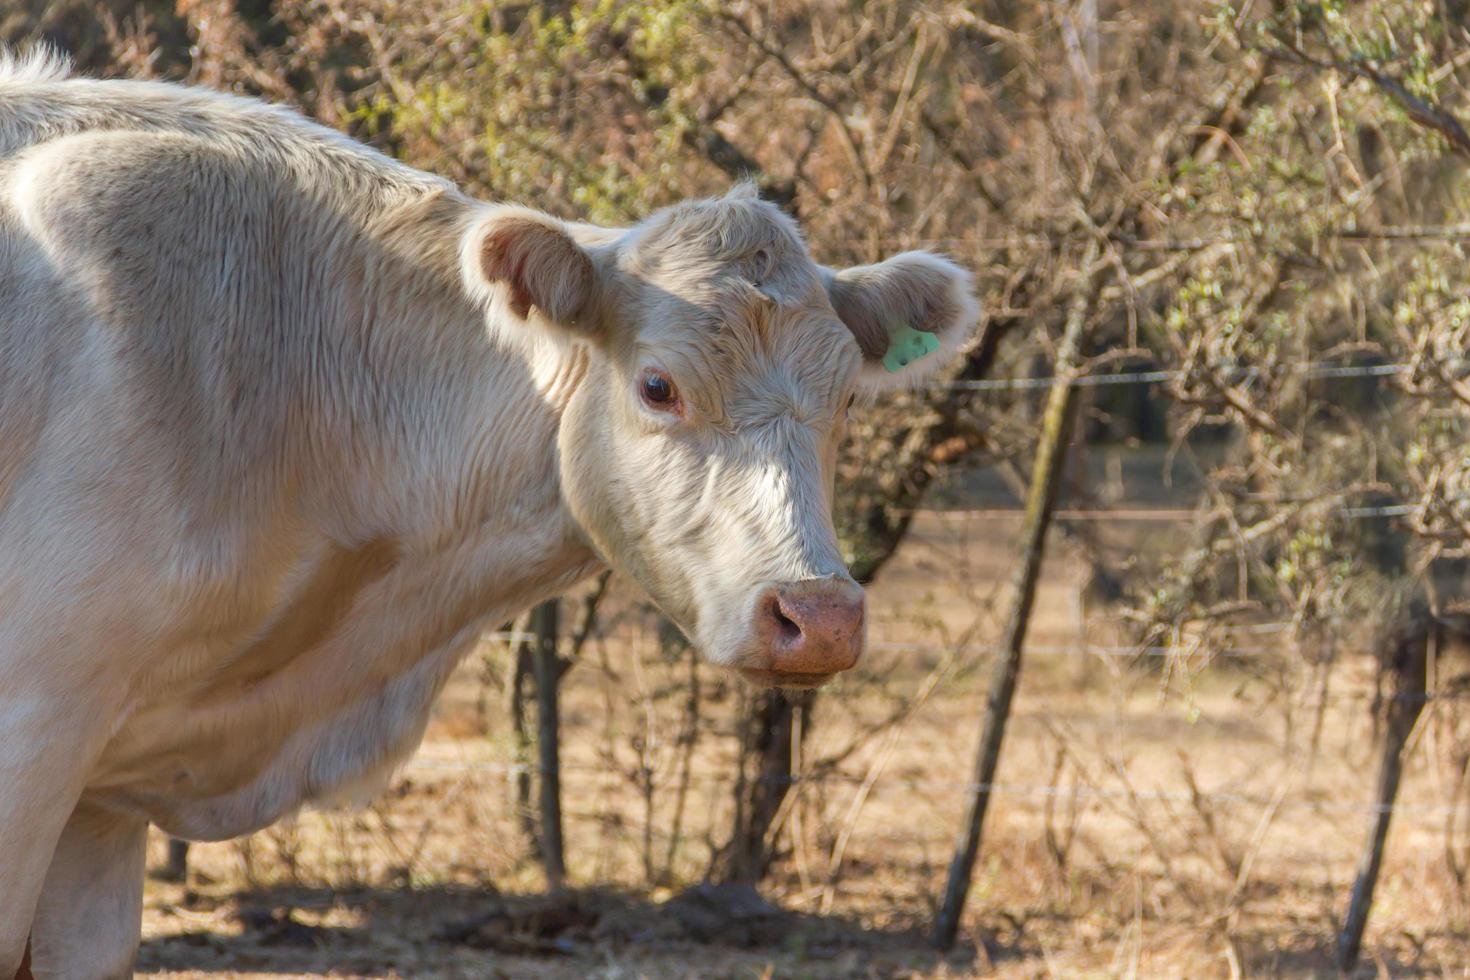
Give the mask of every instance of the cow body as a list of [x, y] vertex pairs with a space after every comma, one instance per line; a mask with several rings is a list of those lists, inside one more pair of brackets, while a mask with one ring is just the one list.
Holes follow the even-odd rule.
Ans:
[[[573, 584], [595, 567], [595, 557], [562, 506], [555, 456], [558, 376], [536, 377], [527, 358], [486, 334], [482, 314], [460, 288], [456, 232], [471, 207], [454, 189], [268, 108], [165, 86], [44, 80], [0, 82], [0, 778], [0, 968], [18, 956], [51, 852], [75, 804], [122, 841], [74, 849], [89, 878], [110, 858], [123, 878], [137, 875], [146, 821], [191, 839], [220, 839], [259, 829], [306, 802], [382, 772], [418, 743], [432, 699], [481, 629]], [[76, 938], [41, 916], [34, 941], [37, 973], [89, 974], [60, 968]], [[75, 900], [64, 873], [53, 873], [56, 911]], [[127, 968], [102, 959], [97, 975]]]
[[[0, 977], [16, 969], [29, 935], [37, 976], [125, 975], [136, 943], [144, 835], [149, 821], [188, 839], [219, 839], [257, 830], [305, 803], [373, 784], [418, 744], [434, 697], [480, 631], [588, 576], [606, 559], [644, 584], [718, 662], [782, 683], [843, 669], [861, 648], [861, 613], [830, 533], [831, 454], [858, 367], [884, 352], [854, 324], [869, 314], [974, 323], [966, 278], [932, 257], [836, 274], [814, 267], [792, 228], [758, 201], [700, 205], [627, 232], [564, 224], [529, 212], [488, 210], [456, 189], [277, 108], [173, 85], [69, 79], [53, 63], [0, 58]], [[664, 501], [643, 499], [641, 475], [663, 465]], [[739, 344], [728, 326], [679, 335], [710, 316], [748, 326]], [[665, 368], [687, 385], [683, 399], [663, 389]], [[721, 579], [736, 556], [756, 579]]]

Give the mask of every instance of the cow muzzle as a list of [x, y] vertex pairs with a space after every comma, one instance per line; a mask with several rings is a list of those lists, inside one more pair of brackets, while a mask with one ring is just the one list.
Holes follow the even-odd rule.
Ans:
[[863, 589], [849, 578], [834, 577], [773, 584], [764, 588], [755, 604], [753, 630], [759, 655], [740, 670], [747, 679], [767, 685], [785, 687], [815, 687], [856, 664], [865, 644], [865, 601]]

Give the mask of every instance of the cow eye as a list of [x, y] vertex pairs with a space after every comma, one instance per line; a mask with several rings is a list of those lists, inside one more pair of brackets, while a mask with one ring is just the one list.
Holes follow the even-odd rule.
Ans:
[[677, 409], [679, 400], [677, 390], [671, 380], [663, 372], [652, 369], [644, 373], [640, 381], [640, 393], [644, 402], [652, 408], [662, 411], [672, 411]]

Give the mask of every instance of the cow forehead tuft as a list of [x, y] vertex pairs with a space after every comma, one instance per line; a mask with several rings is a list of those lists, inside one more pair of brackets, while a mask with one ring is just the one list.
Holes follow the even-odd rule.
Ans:
[[640, 263], [651, 267], [682, 266], [735, 266], [749, 279], [761, 281], [791, 265], [807, 268], [811, 261], [795, 220], [770, 203], [749, 196], [686, 201], [658, 211], [639, 228], [634, 240], [635, 257]]
[[784, 362], [809, 360], [815, 350], [840, 350], [850, 336], [838, 323], [817, 270], [793, 219], [768, 202], [746, 195], [680, 203], [656, 213], [632, 235], [625, 265], [642, 284], [640, 328], [646, 343], [678, 349], [683, 358], [719, 373], [740, 372], [772, 358]]

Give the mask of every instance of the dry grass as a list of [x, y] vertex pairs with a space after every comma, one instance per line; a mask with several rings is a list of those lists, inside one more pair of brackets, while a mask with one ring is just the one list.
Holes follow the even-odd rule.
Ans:
[[[1008, 571], [1010, 522], [927, 519], [874, 592], [876, 649], [859, 677], [844, 681], [822, 699], [801, 771], [819, 776], [798, 786], [785, 820], [787, 853], [763, 893], [791, 914], [751, 924], [702, 929], [671, 896], [703, 875], [727, 826], [739, 685], [681, 660], [665, 661], [632, 596], [614, 596], [612, 623], [565, 682], [565, 789], [573, 896], [551, 902], [521, 832], [508, 771], [515, 752], [503, 719], [502, 649], [468, 660], [443, 701], [422, 752], [380, 801], [359, 812], [314, 813], [244, 841], [195, 847], [188, 886], [149, 882], [140, 968], [145, 976], [663, 977], [1330, 976], [1330, 946], [1365, 829], [1375, 761], [1373, 732], [1350, 665], [1336, 667], [1321, 718], [1309, 707], [1317, 680], [1247, 636], [1241, 658], [1129, 666], [1117, 658], [1038, 653], [1028, 661], [961, 948], [947, 958], [925, 948], [923, 935], [961, 816], [986, 659], [982, 652], [944, 652], [995, 636], [990, 608]], [[1470, 976], [1466, 897], [1449, 858], [1464, 859], [1464, 814], [1446, 805], [1464, 793], [1447, 761], [1455, 702], [1431, 710], [1416, 746], [1366, 946], [1364, 974]], [[1108, 629], [1077, 614], [1078, 569], [1059, 546], [1050, 562], [1031, 643], [1040, 649], [1108, 640]], [[698, 680], [698, 724], [690, 718], [690, 676]], [[882, 646], [902, 642], [933, 647], [922, 653]], [[1117, 545], [1149, 547], [1144, 536]]]

